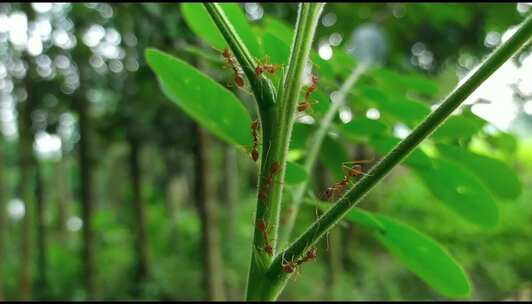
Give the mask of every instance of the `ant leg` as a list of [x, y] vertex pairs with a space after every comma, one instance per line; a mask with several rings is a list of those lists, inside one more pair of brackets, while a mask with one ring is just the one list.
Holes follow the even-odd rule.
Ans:
[[374, 158], [371, 159], [363, 160], [347, 161], [342, 163], [342, 165], [352, 164], [356, 164], [369, 163], [375, 160], [374, 159]]

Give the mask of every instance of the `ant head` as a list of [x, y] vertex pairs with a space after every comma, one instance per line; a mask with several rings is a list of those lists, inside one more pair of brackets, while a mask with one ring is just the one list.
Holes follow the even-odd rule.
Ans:
[[317, 249], [314, 247], [312, 247], [307, 253], [307, 258], [310, 260], [312, 260], [316, 258], [317, 256]]
[[271, 169], [271, 173], [273, 174], [278, 172], [281, 168], [281, 167], [278, 161], [274, 161], [276, 162], [272, 163]]
[[255, 70], [256, 76], [258, 77], [262, 74], [263, 70], [262, 65], [261, 67], [260, 65], [256, 67]]
[[259, 219], [259, 221], [257, 223], [257, 227], [261, 232], [265, 232], [266, 228], [266, 223], [264, 219]]
[[241, 76], [237, 75], [235, 78], [235, 81], [239, 87], [243, 87], [244, 85], [244, 80]]
[[331, 198], [332, 194], [333, 194], [335, 189], [332, 187], [330, 187], [326, 189], [324, 193], [323, 198], [328, 200], [329, 199]]
[[282, 265], [283, 269], [284, 272], [289, 273], [293, 273], [295, 270], [295, 265], [291, 264], [293, 263], [287, 262]]
[[223, 56], [226, 57], [230, 57], [231, 55], [228, 47], [225, 47], [223, 52]]
[[270, 256], [274, 255], [273, 254], [273, 249], [271, 245], [269, 244], [268, 244], [264, 246], [264, 249], [266, 253]]
[[305, 101], [303, 102], [298, 104], [297, 109], [300, 112], [302, 112], [306, 110], [310, 105], [307, 101]]
[[259, 124], [258, 119], [255, 119], [252, 123], [251, 128], [254, 129], [254, 130], [259, 128]]

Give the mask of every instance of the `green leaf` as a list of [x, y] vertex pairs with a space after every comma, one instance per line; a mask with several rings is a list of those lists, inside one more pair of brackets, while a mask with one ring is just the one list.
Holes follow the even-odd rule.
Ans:
[[[370, 144], [379, 154], [384, 155], [386, 154], [401, 141], [397, 138], [390, 136], [382, 135], [377, 136], [370, 137]], [[405, 165], [414, 166], [417, 168], [432, 168], [432, 161], [421, 149], [417, 148], [404, 160]]]
[[[357, 207], [356, 207], [349, 211], [344, 219], [353, 222], [362, 226], [369, 229], [377, 231], [384, 232], [384, 226], [369, 212], [363, 210]], [[317, 200], [308, 200], [309, 205], [313, 205], [317, 204], [319, 208], [325, 211], [334, 205], [329, 202], [325, 202], [321, 201]]]
[[295, 123], [293, 128], [291, 141], [290, 146], [290, 150], [295, 149], [293, 150], [302, 149], [306, 149], [306, 145], [309, 139], [311, 138], [312, 134], [315, 130], [315, 126], [307, 124], [299, 123]]
[[282, 21], [278, 19], [267, 16], [263, 17], [263, 23], [265, 30], [275, 36], [282, 41], [287, 45], [291, 45], [293, 37], [293, 29], [287, 25]]
[[449, 117], [442, 125], [442, 126], [435, 131], [432, 136], [432, 139], [441, 141], [444, 140], [448, 140], [465, 139], [470, 138], [481, 130], [482, 126], [474, 121], [462, 115]]
[[508, 155], [512, 155], [516, 153], [517, 149], [517, 141], [514, 135], [504, 132], [500, 131], [493, 135], [488, 135], [486, 139], [489, 145], [496, 149], [501, 150]]
[[308, 173], [302, 165], [292, 162], [287, 162], [286, 169], [285, 182], [288, 184], [297, 184], [303, 182], [307, 179], [308, 179]]
[[[192, 31], [211, 45], [221, 50], [227, 46], [225, 40], [203, 5], [198, 3], [182, 3], [181, 8], [185, 21]], [[233, 3], [219, 3], [220, 6], [238, 34], [253, 56], [258, 57], [262, 56], [261, 50], [254, 34], [239, 4]]]
[[498, 223], [499, 217], [498, 209], [494, 200], [491, 194], [477, 177], [461, 166], [451, 161], [440, 158], [432, 158], [433, 167], [418, 167], [415, 164], [411, 167], [433, 194], [437, 198], [452, 210], [466, 219], [473, 223], [483, 227], [493, 227]]
[[410, 270], [420, 277], [425, 282], [431, 287], [445, 296], [452, 298], [458, 298], [469, 297], [471, 288], [470, 282], [464, 270], [447, 251], [439, 244], [435, 241], [411, 227], [405, 224], [388, 217], [381, 215], [375, 215], [375, 217], [384, 227], [384, 233], [377, 233], [377, 237], [382, 244]]
[[385, 226], [370, 213], [359, 208], [355, 207], [346, 215], [345, 219], [349, 220], [369, 229], [385, 233], [386, 229]]
[[195, 34], [203, 39], [211, 45], [219, 49], [223, 49], [226, 45], [225, 40], [213, 21], [208, 14], [205, 8], [202, 4], [196, 3], [181, 3], [181, 11], [185, 21], [190, 28]]
[[360, 85], [358, 88], [364, 97], [370, 100], [380, 111], [393, 117], [399, 121], [406, 123], [410, 126], [414, 126], [429, 114], [430, 110], [429, 106], [422, 102], [399, 95], [392, 95], [374, 86]]
[[282, 64], [286, 67], [288, 60], [290, 52], [289, 46], [281, 40], [275, 36], [270, 33], [265, 33], [263, 36], [263, 45], [264, 53], [270, 57], [270, 62], [276, 64]]
[[465, 149], [456, 146], [441, 144], [437, 145], [438, 150], [443, 157], [454, 161], [462, 165], [467, 168], [480, 179], [491, 192], [496, 196], [503, 199], [514, 199], [518, 198], [522, 190], [520, 181], [514, 171], [508, 166], [500, 160], [477, 154]]
[[251, 119], [248, 112], [235, 96], [228, 90], [209, 77], [187, 63], [179, 59], [158, 50], [149, 48], [145, 53], [148, 64], [158, 76], [164, 93], [186, 113], [203, 127], [229, 143], [250, 147], [252, 143], [252, 138], [250, 129]]
[[[293, 37], [293, 29], [287, 25], [281, 20], [269, 17], [264, 17], [264, 30], [274, 36], [281, 41], [288, 47], [291, 45]], [[316, 51], [312, 50], [311, 49], [310, 58], [313, 61], [317, 68], [314, 72], [325, 78], [332, 79], [334, 75], [334, 71], [331, 65], [326, 61], [321, 58]], [[350, 66], [351, 69], [354, 65]], [[266, 44], [266, 41], [263, 42]]]
[[330, 137], [331, 136], [326, 136], [323, 142], [319, 156], [319, 160], [334, 174], [335, 178], [340, 179], [343, 177], [343, 172], [341, 168], [341, 164], [349, 160], [348, 156], [343, 146], [335, 140]]
[[335, 48], [333, 56], [329, 61], [331, 66], [335, 73], [335, 76], [340, 76], [344, 78], [348, 76], [352, 71], [353, 67], [355, 67], [357, 63], [353, 56], [347, 53], [345, 49], [341, 49]]
[[342, 133], [348, 138], [356, 141], [362, 139], [374, 136], [375, 135], [386, 134], [390, 129], [387, 125], [383, 123], [378, 120], [374, 120], [362, 117], [351, 120], [349, 123], [340, 125], [340, 129]]
[[411, 74], [399, 73], [395, 71], [383, 68], [377, 68], [372, 71], [371, 74], [376, 81], [379, 87], [388, 90], [405, 93], [409, 91], [413, 91], [417, 93], [432, 96], [438, 92], [438, 83], [420, 74]]

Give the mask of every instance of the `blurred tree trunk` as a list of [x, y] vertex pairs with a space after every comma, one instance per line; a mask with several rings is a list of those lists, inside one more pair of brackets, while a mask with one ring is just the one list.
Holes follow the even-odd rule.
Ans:
[[203, 270], [204, 286], [207, 292], [208, 300], [225, 300], [223, 282], [223, 269], [219, 241], [217, 217], [217, 211], [213, 200], [215, 193], [215, 186], [213, 183], [212, 167], [208, 134], [193, 122], [193, 136], [195, 140], [193, 151], [195, 159], [194, 163], [195, 167], [195, 180], [194, 184], [195, 198], [201, 223], [202, 239]]
[[88, 298], [91, 300], [96, 298], [94, 247], [94, 236], [92, 224], [93, 202], [93, 172], [91, 166], [92, 153], [90, 129], [89, 103], [83, 93], [79, 93], [78, 98], [79, 132], [80, 133], [79, 148], [79, 157], [81, 180], [82, 221], [83, 223], [82, 229], [83, 235], [83, 257], [85, 286]]
[[20, 279], [20, 300], [31, 300], [32, 296], [32, 230], [33, 208], [33, 195], [32, 183], [34, 174], [32, 161], [33, 155], [33, 137], [31, 127], [31, 93], [27, 84], [26, 89], [28, 94], [27, 99], [19, 103], [19, 109], [18, 113], [19, 121], [18, 127], [19, 133], [19, 159], [20, 181], [19, 187], [20, 195], [25, 207], [25, 211], [22, 226], [22, 245]]
[[4, 301], [3, 288], [3, 275], [4, 252], [5, 232], [6, 226], [5, 219], [6, 219], [5, 215], [7, 196], [8, 188], [5, 177], [5, 169], [4, 165], [5, 161], [3, 154], [2, 140], [2, 136], [0, 134], [0, 301]]
[[64, 140], [62, 143], [62, 158], [55, 165], [54, 171], [56, 172], [55, 176], [56, 190], [56, 194], [58, 206], [57, 214], [58, 218], [58, 224], [57, 228], [59, 231], [61, 239], [66, 239], [66, 223], [70, 214], [70, 205], [72, 196], [70, 190], [71, 192], [70, 183], [70, 160], [64, 148]]
[[[220, 200], [223, 204], [225, 208], [224, 213], [225, 230], [224, 237], [222, 240], [225, 249], [229, 252], [236, 250], [234, 241], [236, 232], [235, 225], [237, 219], [236, 210], [236, 205], [239, 199], [239, 177], [237, 163], [237, 152], [234, 147], [226, 143], [221, 143], [222, 153], [221, 175], [221, 180], [219, 184], [220, 188]], [[228, 286], [227, 291], [227, 296], [232, 299], [238, 297], [239, 289], [232, 286]]]
[[223, 143], [222, 146], [223, 155], [222, 164], [222, 176], [220, 193], [221, 201], [224, 203], [225, 207], [226, 220], [227, 226], [225, 242], [232, 244], [235, 231], [234, 224], [236, 220], [235, 205], [239, 198], [239, 178], [237, 164], [237, 158], [236, 151], [233, 146]]
[[35, 174], [36, 196], [36, 208], [37, 238], [37, 268], [36, 289], [36, 293], [40, 299], [47, 299], [48, 282], [47, 281], [47, 255], [46, 240], [47, 236], [46, 231], [45, 218], [44, 214], [45, 210], [45, 196], [43, 184], [42, 169], [37, 159], [34, 159], [35, 163]]
[[[185, 170], [187, 169], [184, 165], [190, 163], [190, 158], [188, 154], [178, 153], [174, 147], [169, 146], [163, 148], [163, 153], [166, 167], [164, 179], [165, 190], [166, 206], [171, 226], [171, 233], [169, 247], [171, 251], [178, 250], [179, 239], [178, 220], [178, 213], [181, 207], [181, 201], [190, 201], [191, 194], [188, 185], [191, 185], [183, 172], [189, 172], [193, 169]], [[182, 172], [178, 175], [176, 172]]]
[[130, 148], [130, 155], [129, 159], [130, 163], [131, 177], [133, 193], [134, 213], [135, 248], [137, 256], [135, 273], [137, 286], [136, 290], [137, 296], [140, 295], [141, 284], [147, 280], [149, 275], [148, 256], [148, 243], [146, 229], [146, 218], [144, 202], [142, 196], [142, 189], [141, 168], [140, 153], [141, 145], [138, 139], [131, 135], [128, 139]]

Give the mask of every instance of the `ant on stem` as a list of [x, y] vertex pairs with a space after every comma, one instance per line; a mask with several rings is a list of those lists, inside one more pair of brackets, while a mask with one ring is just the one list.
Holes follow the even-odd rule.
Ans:
[[[345, 175], [341, 181], [326, 189], [322, 197], [327, 201], [331, 201], [348, 186], [350, 179], [358, 175], [366, 175], [362, 169], [360, 163], [367, 163], [373, 160], [363, 160], [361, 161], [344, 162], [342, 165], [342, 170]], [[345, 164], [355, 164], [351, 167], [349, 167]]]
[[251, 153], [252, 158], [255, 162], [258, 160], [259, 154], [257, 149], [258, 143], [258, 131], [260, 128], [260, 124], [257, 118], [252, 123], [251, 125], [253, 140], [254, 141]]
[[299, 266], [305, 262], [315, 260], [317, 256], [317, 249], [313, 246], [306, 254], [304, 257], [299, 259], [295, 261], [288, 261], [284, 258], [284, 254], [283, 252], [282, 261], [282, 267], [284, 272], [288, 273], [292, 273], [297, 271]]
[[256, 77], [260, 77], [260, 76], [263, 72], [267, 72], [272, 75], [275, 74], [277, 68], [283, 68], [283, 64], [272, 64], [269, 62], [269, 58], [270, 57], [266, 56], [263, 61], [262, 63], [257, 59], [258, 64], [256, 68], [255, 69]]
[[257, 227], [262, 234], [263, 236], [263, 240], [265, 244], [264, 247], [265, 252], [270, 256], [273, 256], [273, 249], [271, 244], [268, 238], [267, 229], [268, 231], [268, 226], [265, 220], [261, 218], [258, 222], [257, 225]]
[[281, 166], [278, 161], [276, 161], [272, 163], [269, 175], [266, 177], [266, 181], [264, 185], [262, 190], [259, 192], [259, 196], [263, 199], [265, 200], [267, 197], [267, 192], [270, 188], [272, 183], [273, 183], [273, 179], [274, 175], [278, 173], [281, 169]]
[[[225, 67], [228, 67], [232, 69], [234, 73], [234, 81], [239, 89], [250, 95], [252, 94], [250, 91], [245, 88], [245, 83], [242, 71], [235, 58], [230, 52], [228, 47], [225, 47], [223, 51], [219, 50], [220, 49], [214, 48], [214, 49], [222, 53], [223, 56], [225, 61]], [[234, 86], [230, 83], [227, 84], [228, 88]]]
[[300, 102], [297, 107], [298, 112], [302, 112], [306, 110], [311, 107], [311, 104], [315, 104], [318, 101], [310, 103], [309, 100], [310, 95], [317, 87], [318, 82], [319, 80], [318, 76], [314, 75], [312, 75], [311, 81], [311, 85], [307, 88], [305, 92], [304, 101]]

